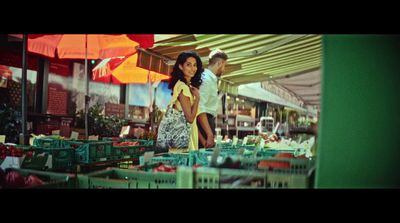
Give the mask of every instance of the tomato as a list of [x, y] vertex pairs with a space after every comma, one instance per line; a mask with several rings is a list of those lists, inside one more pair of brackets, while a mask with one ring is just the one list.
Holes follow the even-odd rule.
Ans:
[[275, 156], [275, 157], [280, 158], [295, 158], [293, 154], [291, 153], [283, 152], [279, 152], [281, 153], [277, 153]]
[[290, 166], [289, 162], [275, 161], [274, 161], [263, 160], [259, 162], [258, 167], [259, 168], [272, 168], [270, 169], [279, 168], [290, 168]]

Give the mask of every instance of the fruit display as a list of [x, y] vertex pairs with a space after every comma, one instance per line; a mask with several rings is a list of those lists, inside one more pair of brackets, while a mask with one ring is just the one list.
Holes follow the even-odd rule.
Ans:
[[285, 152], [282, 152], [278, 153], [274, 156], [277, 158], [295, 158], [294, 154], [292, 153]]
[[16, 157], [31, 156], [33, 155], [33, 150], [25, 150], [21, 148], [16, 148], [16, 146], [12, 145], [0, 144], [0, 160], [3, 160], [8, 156]]
[[246, 145], [256, 145], [258, 142], [259, 144], [260, 138], [259, 136], [249, 135], [247, 137], [247, 141]]
[[258, 168], [261, 169], [266, 169], [270, 170], [277, 169], [289, 169], [290, 167], [290, 163], [286, 161], [264, 160], [263, 160], [258, 163]]
[[313, 156], [312, 152], [311, 154], [311, 149], [315, 142], [314, 141], [314, 137], [309, 138], [311, 139], [304, 140], [304, 141], [300, 143], [292, 140], [293, 139], [283, 139], [283, 138], [278, 141], [269, 142], [265, 144], [264, 149], [286, 150], [292, 150], [295, 157], [302, 156], [309, 158]]
[[18, 171], [8, 169], [4, 172], [0, 167], [0, 188], [27, 188], [42, 185], [46, 183], [40, 179], [40, 178], [36, 176], [31, 174], [25, 177], [21, 175]]
[[25, 178], [25, 186], [28, 187], [43, 185], [44, 183], [40, 178], [34, 175], [30, 175], [26, 177]]
[[[234, 146], [230, 145], [195, 151], [174, 153], [158, 154], [144, 165], [139, 165], [138, 157], [143, 156], [144, 152], [153, 146], [147, 144], [147, 140], [130, 140], [113, 138], [109, 140], [92, 142], [85, 140], [64, 140], [60, 137], [50, 137], [54, 139], [58, 139], [62, 147], [54, 147], [52, 143], [49, 147], [25, 147], [9, 144], [0, 144], [0, 158], [11, 156], [19, 157], [28, 156], [34, 157], [41, 152], [52, 151], [52, 168], [42, 169], [36, 169], [44, 172], [56, 172], [60, 170], [70, 172], [75, 170], [62, 167], [55, 170], [55, 161], [59, 162], [61, 158], [53, 154], [64, 152], [67, 148], [74, 159], [67, 158], [73, 164], [77, 163], [77, 157], [85, 158], [86, 154], [75, 155], [85, 146], [91, 146], [95, 149], [87, 149], [89, 156], [110, 157], [111, 162], [105, 162], [100, 165], [96, 166], [97, 170], [113, 166], [113, 161], [127, 162], [125, 166], [118, 169], [125, 169], [139, 175], [144, 174], [147, 179], [134, 179], [137, 187], [149, 187], [163, 181], [165, 176], [169, 177], [173, 175], [177, 178], [187, 176], [191, 173], [198, 177], [193, 183], [193, 189], [198, 185], [204, 185], [211, 188], [267, 188], [266, 175], [271, 174], [284, 173], [288, 180], [293, 173], [299, 174], [304, 169], [309, 169], [307, 164], [310, 160], [305, 153], [305, 148], [313, 141], [307, 140], [302, 142], [281, 138], [274, 134], [256, 136], [251, 136], [247, 138], [246, 146]], [[47, 177], [36, 172], [25, 173], [17, 169], [35, 169], [30, 167], [16, 167], [7, 171], [0, 171], [0, 188], [18, 188], [53, 187], [54, 182]], [[95, 165], [97, 160], [87, 164], [87, 169], [81, 173], [85, 174], [96, 170], [89, 165]], [[196, 182], [203, 176], [218, 180]], [[268, 147], [260, 148], [260, 143], [264, 139]], [[220, 152], [212, 164], [211, 159], [215, 152]], [[41, 136], [45, 143], [53, 141]], [[108, 149], [99, 146], [108, 142]], [[105, 188], [113, 183], [104, 181]], [[178, 178], [185, 185], [186, 179]], [[169, 187], [178, 187], [174, 183]], [[62, 162], [66, 160], [63, 155]]]
[[126, 146], [138, 146], [141, 144], [138, 142], [133, 142], [128, 141], [124, 142], [113, 142], [113, 146], [121, 146], [119, 147]]
[[4, 181], [4, 188], [20, 188], [25, 186], [25, 180], [24, 178], [19, 172], [15, 171], [6, 171], [6, 173]]
[[171, 166], [163, 164], [162, 164], [157, 167], [153, 168], [153, 172], [161, 172], [176, 173], [176, 168], [175, 166]]
[[156, 173], [157, 172], [161, 172], [176, 173], [177, 166], [168, 165], [163, 163], [154, 163], [156, 164], [138, 165], [130, 165], [128, 168], [128, 169], [137, 171], [142, 172], [152, 172]]

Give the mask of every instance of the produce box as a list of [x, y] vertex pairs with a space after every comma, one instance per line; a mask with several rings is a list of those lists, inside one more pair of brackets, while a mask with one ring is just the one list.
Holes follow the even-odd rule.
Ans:
[[[184, 153], [173, 153], [163, 154], [158, 156], [152, 157], [148, 164], [150, 165], [152, 164], [161, 163], [173, 166], [191, 166], [195, 165], [195, 160], [197, 152], [193, 151], [194, 152]], [[139, 159], [140, 161], [140, 165], [144, 165], [144, 158], [142, 155]]]
[[153, 189], [172, 188], [176, 188], [176, 173], [157, 173], [141, 172], [129, 170], [124, 170], [113, 168], [108, 168], [108, 169], [91, 173], [86, 175], [79, 175], [78, 178], [80, 178], [79, 183], [79, 187], [82, 188], [87, 186], [87, 188], [94, 188], [98, 189], [109, 188], [136, 189]]
[[75, 153], [75, 163], [78, 164], [90, 164], [98, 162], [113, 160], [112, 151], [112, 142], [102, 141], [92, 141], [82, 140], [80, 141], [66, 141], [65, 143], [65, 147], [74, 149]]
[[51, 156], [48, 155], [50, 154], [42, 153], [35, 153], [34, 155], [29, 157], [25, 157], [21, 165], [21, 168], [25, 169], [40, 170], [45, 170], [52, 169], [52, 160]]
[[117, 160], [122, 159], [134, 158], [138, 158], [139, 156], [144, 154], [144, 152], [149, 151], [149, 148], [153, 147], [150, 145], [140, 144], [142, 143], [138, 142], [124, 141], [126, 142], [122, 142], [116, 143], [118, 142], [113, 142], [112, 153], [113, 159]]
[[215, 168], [203, 167], [195, 168], [184, 166], [179, 166], [177, 169], [177, 188], [196, 189], [219, 189], [219, 182], [220, 170]]
[[75, 150], [71, 148], [47, 148], [31, 147], [34, 152], [31, 156], [26, 156], [22, 165], [22, 168], [28, 169], [43, 170], [48, 170], [67, 171], [71, 171], [75, 169]]
[[256, 160], [257, 164], [257, 168], [260, 169], [268, 170], [278, 172], [285, 172], [296, 173], [294, 172], [301, 173], [305, 173], [309, 171], [311, 169], [315, 167], [315, 160], [313, 160], [302, 158], [284, 158], [274, 157], [270, 157], [268, 158], [257, 158]]
[[267, 172], [266, 177], [267, 175], [267, 181], [266, 188], [276, 188], [280, 189], [285, 188], [293, 188], [302, 189], [311, 188], [310, 181], [312, 180], [310, 172], [306, 173], [287, 173], [281, 172], [283, 173], [275, 172]]
[[219, 184], [220, 174], [220, 170], [216, 168], [202, 167], [196, 169], [193, 173], [193, 188], [200, 189], [216, 189], [220, 188]]
[[257, 171], [253, 171], [238, 169], [220, 169], [219, 184], [220, 188], [225, 189], [227, 188], [232, 189], [259, 189], [266, 188], [266, 174], [265, 172]]
[[[214, 149], [201, 149], [196, 153], [194, 154], [195, 160], [195, 164], [198, 164], [204, 166], [210, 166], [211, 162], [212, 156], [214, 153]], [[217, 164], [223, 163], [226, 158], [230, 156], [234, 156], [239, 155], [239, 150], [232, 150], [228, 149], [228, 150], [221, 149], [217, 157]]]
[[47, 148], [49, 149], [44, 149], [44, 152], [49, 154], [51, 157], [52, 166], [51, 168], [52, 170], [63, 171], [71, 171], [75, 169], [75, 150], [71, 148]]
[[202, 167], [195, 169], [188, 167], [180, 166], [177, 171], [177, 187], [180, 188], [214, 189], [258, 189], [281, 188], [279, 189], [288, 188], [311, 188], [312, 176], [313, 178], [312, 171], [300, 173], [287, 171], [288, 172], [263, 171], [232, 169], [221, 169], [206, 167]]
[[43, 148], [60, 148], [64, 147], [64, 138], [59, 136], [47, 136], [45, 137], [35, 137], [33, 140], [33, 146]]
[[151, 146], [154, 145], [154, 140], [149, 140], [135, 139], [131, 139], [115, 137], [103, 137], [102, 140], [104, 141], [121, 142], [137, 142], [141, 145], [147, 145]]

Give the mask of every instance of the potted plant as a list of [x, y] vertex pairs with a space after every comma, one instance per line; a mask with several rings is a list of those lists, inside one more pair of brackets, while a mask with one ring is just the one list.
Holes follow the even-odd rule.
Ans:
[[[114, 116], [105, 116], [103, 113], [104, 108], [101, 104], [97, 104], [89, 108], [88, 113], [88, 135], [98, 135], [102, 137], [109, 137], [118, 136], [122, 127], [123, 126], [128, 124], [128, 121]], [[75, 123], [75, 127], [79, 129], [85, 129], [85, 114], [83, 110], [81, 110], [76, 113]]]
[[22, 126], [22, 121], [21, 112], [17, 111], [10, 107], [6, 104], [1, 104], [0, 107], [0, 135], [6, 135], [6, 138], [7, 142], [16, 143], [20, 142], [19, 141], [19, 136], [21, 132]]

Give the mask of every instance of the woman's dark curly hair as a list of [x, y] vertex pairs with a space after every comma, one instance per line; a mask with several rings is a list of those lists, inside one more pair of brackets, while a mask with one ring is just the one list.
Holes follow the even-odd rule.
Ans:
[[173, 89], [178, 80], [180, 80], [186, 84], [186, 80], [184, 79], [184, 75], [182, 71], [179, 67], [179, 64], [183, 66], [187, 59], [191, 57], [195, 58], [196, 60], [197, 65], [197, 69], [196, 73], [191, 80], [191, 85], [194, 87], [199, 88], [202, 82], [201, 77], [202, 74], [204, 70], [203, 67], [200, 57], [196, 52], [192, 51], [186, 51], [181, 53], [178, 57], [171, 73], [171, 77], [168, 88], [173, 90]]

